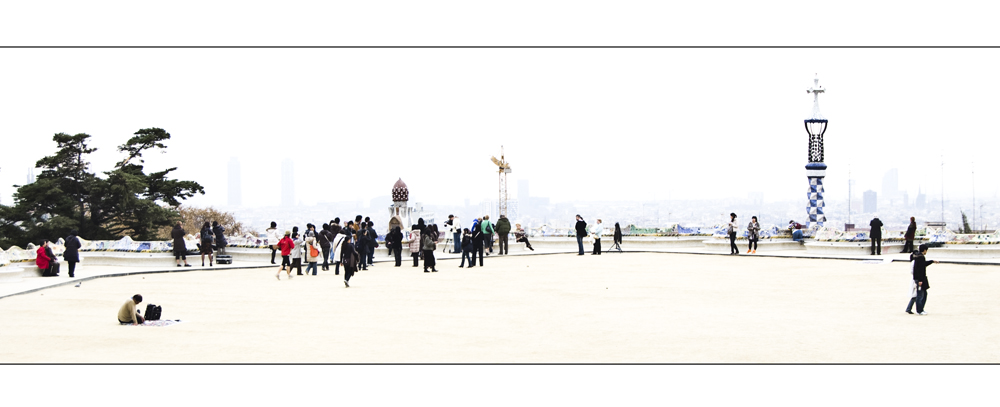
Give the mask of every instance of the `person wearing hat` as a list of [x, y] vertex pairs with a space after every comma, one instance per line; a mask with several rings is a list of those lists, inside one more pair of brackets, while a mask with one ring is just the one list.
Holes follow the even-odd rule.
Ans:
[[879, 219], [876, 214], [870, 223], [871, 255], [881, 255], [881, 231], [883, 224]]

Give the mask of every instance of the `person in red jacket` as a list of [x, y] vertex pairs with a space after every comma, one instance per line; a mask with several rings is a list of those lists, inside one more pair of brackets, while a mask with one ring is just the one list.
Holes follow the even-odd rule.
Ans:
[[42, 272], [43, 277], [58, 276], [58, 263], [49, 246], [49, 241], [45, 240], [42, 240], [41, 245], [36, 253], [36, 264]]
[[286, 231], [284, 237], [276, 244], [281, 251], [282, 260], [281, 267], [276, 276], [280, 281], [280, 271], [286, 270], [287, 265], [287, 273], [291, 279], [291, 267], [290, 256], [291, 252], [294, 247], [294, 243], [290, 236], [292, 231]]

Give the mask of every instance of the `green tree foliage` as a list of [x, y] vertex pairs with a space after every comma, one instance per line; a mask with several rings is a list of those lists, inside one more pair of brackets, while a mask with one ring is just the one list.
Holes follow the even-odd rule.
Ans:
[[53, 240], [67, 235], [71, 229], [78, 229], [82, 237], [89, 239], [110, 239], [128, 235], [137, 240], [149, 240], [164, 237], [158, 232], [180, 218], [176, 208], [181, 202], [197, 193], [205, 194], [203, 187], [196, 182], [170, 179], [168, 174], [177, 168], [145, 174], [142, 154], [153, 149], [166, 149], [165, 141], [170, 140], [170, 134], [159, 128], [140, 129], [117, 150], [126, 156], [101, 178], [91, 172], [86, 156], [97, 149], [86, 146], [89, 135], [83, 133], [72, 136], [62, 133], [57, 134], [52, 138], [57, 144], [56, 154], [39, 159], [35, 166], [44, 169], [34, 183], [17, 187], [13, 207], [0, 206], [0, 246], [7, 247], [45, 239]]
[[965, 211], [961, 211], [962, 220], [963, 226], [963, 228], [960, 233], [969, 234], [973, 233], [973, 232], [968, 222], [967, 215], [963, 212]]

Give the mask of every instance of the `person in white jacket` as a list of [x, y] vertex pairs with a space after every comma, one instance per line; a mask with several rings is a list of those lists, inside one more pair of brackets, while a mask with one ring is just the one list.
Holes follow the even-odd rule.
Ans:
[[275, 259], [276, 254], [278, 250], [277, 244], [281, 238], [278, 234], [276, 222], [272, 221], [270, 224], [270, 228], [266, 229], [267, 242], [270, 247], [272, 251], [271, 256], [271, 264], [276, 264]]
[[347, 237], [347, 229], [342, 229], [339, 234], [338, 232], [331, 243], [331, 245], [334, 249], [331, 259], [334, 263], [335, 271], [335, 275], [339, 275], [341, 261], [342, 245], [343, 240]]
[[599, 255], [602, 253], [601, 244], [601, 235], [603, 231], [602, 219], [597, 219], [596, 222], [591, 231], [594, 239], [594, 244], [593, 248], [592, 255]]

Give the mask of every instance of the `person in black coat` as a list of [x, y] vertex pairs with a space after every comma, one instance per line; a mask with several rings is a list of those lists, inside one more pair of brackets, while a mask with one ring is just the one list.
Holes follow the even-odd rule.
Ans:
[[68, 265], [68, 275], [70, 278], [74, 278], [75, 266], [80, 260], [79, 257], [79, 250], [82, 246], [80, 241], [77, 236], [78, 233], [76, 229], [70, 231], [69, 235], [65, 240], [65, 250], [63, 256]]
[[356, 250], [354, 244], [350, 243], [350, 238], [346, 238], [342, 241], [340, 262], [344, 267], [344, 281], [345, 287], [349, 287], [349, 280], [358, 269], [358, 264], [360, 259], [360, 255]]
[[586, 223], [581, 216], [577, 213], [576, 218], [577, 221], [575, 226], [579, 251], [577, 255], [584, 255], [583, 238], [587, 236], [587, 232]]
[[374, 221], [367, 221], [366, 225], [365, 232], [368, 238], [367, 265], [372, 266], [374, 265], [373, 260], [375, 250], [378, 246], [377, 238], [378, 236], [377, 232], [374, 229]]
[[904, 235], [905, 242], [904, 247], [901, 253], [911, 253], [914, 249], [913, 244], [917, 227], [914, 216], [910, 218], [910, 223]]
[[611, 249], [616, 249], [620, 252], [622, 252], [620, 245], [622, 243], [623, 235], [620, 226], [617, 221], [615, 224], [615, 229], [613, 239], [613, 245]]
[[362, 224], [356, 236], [355, 248], [360, 258], [359, 264], [360, 264], [358, 271], [367, 270], [367, 253], [369, 245], [369, 238], [366, 232], [367, 224]]
[[463, 231], [462, 236], [460, 242], [462, 250], [462, 261], [459, 268], [465, 267], [466, 259], [468, 259], [469, 267], [473, 266], [472, 256], [473, 246], [470, 229], [466, 228]]
[[321, 226], [322, 230], [317, 235], [317, 239], [320, 244], [323, 257], [323, 262], [321, 269], [325, 271], [329, 269], [329, 258], [331, 250], [331, 241], [334, 239], [330, 232], [330, 225], [325, 223]]
[[483, 267], [484, 245], [485, 237], [480, 227], [473, 227], [471, 230], [471, 234], [472, 248], [469, 268], [475, 267], [475, 260], [478, 253], [479, 258], [479, 265]]
[[395, 261], [395, 267], [401, 267], [402, 234], [399, 226], [394, 226], [391, 232], [387, 234], [386, 239], [386, 244], [393, 253]]
[[220, 254], [225, 255], [225, 248], [229, 244], [224, 234], [225, 230], [223, 226], [216, 221], [212, 221], [212, 231], [215, 236], [215, 244], [216, 248]]
[[877, 214], [870, 223], [871, 231], [870, 229], [871, 247], [871, 255], [881, 255], [881, 230], [883, 223], [879, 220]]
[[[924, 309], [927, 299], [927, 291], [930, 287], [926, 272], [926, 267], [937, 262], [925, 259], [928, 248], [927, 244], [920, 244], [918, 251], [913, 252], [911, 259], [913, 266], [913, 279], [917, 286], [917, 296], [915, 300], [917, 314], [922, 315], [927, 315]], [[910, 313], [909, 305], [906, 312]]]
[[173, 252], [175, 258], [176, 266], [180, 268], [182, 259], [185, 267], [192, 267], [187, 261], [186, 256], [187, 251], [184, 237], [186, 234], [182, 227], [182, 222], [178, 221], [171, 232]]

